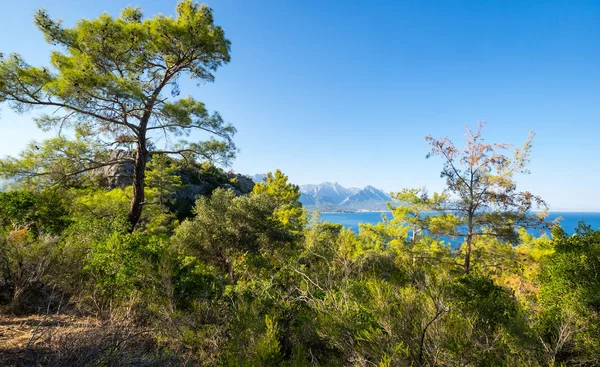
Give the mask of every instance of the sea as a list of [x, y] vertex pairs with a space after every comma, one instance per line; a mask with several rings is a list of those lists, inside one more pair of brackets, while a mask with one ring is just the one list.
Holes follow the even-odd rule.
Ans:
[[[386, 215], [391, 218], [391, 213], [387, 212], [356, 212], [352, 213], [321, 213], [321, 219], [328, 222], [337, 223], [349, 228], [358, 234], [359, 223], [366, 223], [375, 224], [382, 221], [382, 215]], [[560, 218], [559, 224], [569, 235], [574, 233], [580, 221], [584, 221], [595, 230], [600, 229], [600, 212], [549, 212], [547, 219], [550, 221]], [[541, 235], [542, 233], [536, 233], [535, 230], [532, 234], [537, 235]]]

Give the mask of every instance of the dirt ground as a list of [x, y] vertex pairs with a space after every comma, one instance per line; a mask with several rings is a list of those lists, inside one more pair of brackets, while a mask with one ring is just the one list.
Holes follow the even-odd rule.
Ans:
[[53, 342], [67, 335], [72, 335], [102, 326], [97, 319], [89, 317], [81, 317], [66, 315], [46, 315], [13, 316], [0, 314], [0, 366], [33, 366], [40, 365], [45, 353], [51, 348]]

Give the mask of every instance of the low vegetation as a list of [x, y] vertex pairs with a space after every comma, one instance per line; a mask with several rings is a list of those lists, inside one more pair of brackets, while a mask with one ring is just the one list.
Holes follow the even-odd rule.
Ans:
[[[127, 189], [55, 188], [37, 192], [20, 189], [0, 193], [2, 235], [0, 239], [0, 298], [4, 312], [17, 320], [24, 315], [39, 315], [19, 345], [1, 349], [4, 361], [18, 364], [26, 360], [49, 365], [219, 365], [252, 366], [309, 365], [406, 366], [491, 365], [549, 366], [566, 364], [595, 365], [600, 351], [598, 281], [600, 233], [583, 225], [570, 237], [557, 226], [550, 236], [535, 237], [518, 228], [516, 243], [483, 233], [473, 237], [470, 273], [464, 271], [464, 245], [455, 249], [445, 239], [460, 221], [449, 215], [429, 217], [421, 211], [426, 203], [440, 202], [440, 194], [431, 199], [413, 196], [418, 190], [404, 190], [404, 205], [395, 208], [391, 216], [378, 225], [361, 225], [359, 234], [309, 215], [300, 207], [298, 187], [287, 182], [286, 176], [277, 170], [246, 195], [238, 195], [231, 189], [216, 188], [211, 195], [199, 197], [190, 216], [180, 222], [167, 200], [148, 208], [135, 232], [130, 234], [127, 218]], [[92, 321], [93, 326], [80, 327], [59, 321], [68, 316]], [[9, 335], [10, 321], [3, 324], [3, 336]]]
[[[211, 9], [182, 0], [176, 18], [158, 16], [144, 21], [140, 9], [126, 8], [117, 20], [105, 15], [67, 30], [40, 11], [35, 22], [51, 43], [64, 46], [52, 56], [53, 70], [29, 66], [16, 54], [0, 61], [0, 100], [21, 113], [37, 106], [56, 106], [61, 113], [38, 117], [40, 127], [73, 127], [74, 134], [32, 144], [19, 158], [0, 159], [0, 177], [9, 181], [9, 189], [0, 193], [0, 364], [68, 366], [195, 366], [592, 366], [600, 363], [600, 233], [582, 223], [572, 236], [557, 226], [534, 237], [531, 229], [548, 230], [544, 212], [531, 214], [546, 206], [539, 196], [517, 189], [516, 175], [525, 173], [533, 140], [518, 149], [483, 142], [482, 129], [468, 130], [466, 148], [460, 149], [447, 139], [427, 138], [433, 156], [442, 157], [446, 191], [429, 195], [424, 189], [406, 189], [392, 194], [391, 213], [378, 224], [361, 224], [358, 234], [335, 223], [324, 222], [301, 207], [299, 189], [278, 169], [251, 188], [243, 189], [240, 176], [225, 173], [217, 164], [229, 161], [236, 151], [231, 139], [235, 129], [194, 99], [177, 99], [177, 75], [182, 72], [200, 80], [212, 81], [212, 71], [229, 60], [229, 44], [220, 28], [213, 25]], [[154, 147], [155, 130], [170, 136], [185, 135], [195, 129], [220, 138], [194, 143], [181, 142], [163, 150]], [[130, 164], [131, 181], [98, 179], [103, 167]], [[160, 94], [167, 85], [172, 88], [171, 98]]]

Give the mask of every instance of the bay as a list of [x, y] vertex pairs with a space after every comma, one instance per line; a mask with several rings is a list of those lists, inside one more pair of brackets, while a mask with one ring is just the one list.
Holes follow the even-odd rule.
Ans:
[[[355, 212], [353, 213], [321, 213], [321, 219], [328, 222], [337, 223], [349, 228], [358, 234], [359, 223], [366, 223], [375, 224], [382, 221], [382, 215], [384, 214], [391, 218], [391, 212]], [[552, 221], [558, 218], [562, 218], [560, 222], [561, 227], [569, 234], [573, 234], [580, 221], [584, 221], [595, 230], [600, 229], [600, 212], [549, 212], [548, 220]], [[532, 233], [534, 234], [541, 235], [541, 233]]]

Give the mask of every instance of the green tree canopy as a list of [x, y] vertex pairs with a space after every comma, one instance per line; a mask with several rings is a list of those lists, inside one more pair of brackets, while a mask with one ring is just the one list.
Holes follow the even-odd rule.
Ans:
[[[199, 158], [227, 162], [234, 157], [235, 147], [231, 139], [235, 131], [234, 127], [225, 123], [218, 113], [209, 113], [203, 103], [190, 96], [179, 99], [179, 79], [183, 74], [201, 82], [211, 82], [218, 67], [230, 61], [230, 42], [225, 38], [224, 31], [213, 23], [212, 9], [188, 0], [183, 0], [177, 6], [175, 17], [158, 15], [146, 20], [139, 8], [126, 7], [117, 19], [106, 13], [92, 20], [82, 19], [72, 28], [65, 27], [42, 10], [36, 13], [35, 22], [48, 43], [57, 47], [51, 54], [49, 67], [33, 67], [15, 53], [0, 59], [0, 102], [5, 102], [16, 112], [25, 112], [37, 107], [47, 107], [35, 119], [39, 127], [46, 130], [74, 128], [79, 136], [92, 137], [108, 150], [120, 148], [134, 150], [134, 190], [128, 216], [132, 231], [140, 217], [144, 201], [145, 168], [149, 156], [159, 154], [175, 154], [191, 159]], [[112, 162], [108, 154], [88, 155], [64, 175], [78, 174], [99, 167], [123, 162]], [[173, 141], [172, 137], [188, 136], [193, 131], [204, 131], [210, 138], [199, 142]], [[158, 136], [166, 144], [158, 150], [156, 143]], [[41, 169], [33, 172], [37, 175], [48, 175], [48, 170]], [[4, 176], [11, 175], [10, 169], [2, 169]], [[58, 154], [59, 158], [69, 157], [68, 154]], [[169, 87], [171, 96], [165, 94]]]
[[298, 232], [306, 225], [307, 218], [303, 210], [302, 205], [299, 200], [301, 194], [299, 186], [287, 182], [288, 178], [281, 170], [277, 169], [275, 173], [269, 172], [264, 179], [264, 183], [257, 183], [254, 187], [253, 192], [257, 194], [265, 194], [271, 196], [276, 200], [277, 206], [274, 215], [279, 220], [287, 227]]
[[430, 196], [425, 188], [421, 189], [405, 189], [396, 193], [391, 193], [391, 197], [401, 205], [396, 205], [392, 202], [388, 202], [388, 208], [393, 212], [393, 217], [390, 224], [408, 224], [411, 228], [411, 244], [415, 244], [420, 236], [425, 232], [433, 234], [444, 234], [455, 230], [457, 222], [457, 217], [450, 213], [441, 214], [433, 212], [448, 200], [448, 195], [435, 193]]
[[552, 235], [555, 252], [547, 258], [540, 275], [541, 282], [539, 299], [542, 309], [539, 319], [539, 327], [540, 339], [549, 360], [553, 362], [577, 361], [581, 364], [594, 365], [599, 363], [600, 347], [600, 279], [598, 271], [600, 267], [600, 230], [594, 230], [583, 222], [580, 222], [575, 234], [569, 237], [560, 227], [553, 228]]

